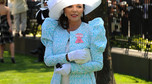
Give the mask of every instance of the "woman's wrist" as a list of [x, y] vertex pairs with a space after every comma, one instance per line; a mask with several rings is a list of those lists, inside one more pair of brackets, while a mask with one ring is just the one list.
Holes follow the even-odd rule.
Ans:
[[66, 54], [66, 59], [69, 63], [70, 62], [68, 56], [68, 54]]

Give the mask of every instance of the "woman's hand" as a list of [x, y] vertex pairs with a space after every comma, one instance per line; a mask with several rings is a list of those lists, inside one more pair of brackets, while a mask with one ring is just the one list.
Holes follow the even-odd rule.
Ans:
[[71, 69], [71, 64], [64, 64], [63, 63], [62, 68], [56, 68], [55, 73], [58, 73], [62, 75], [66, 76], [70, 73]]
[[9, 30], [10, 34], [12, 32], [12, 28], [10, 26]]
[[75, 63], [79, 64], [83, 64], [86, 63], [91, 60], [91, 56], [90, 51], [89, 49], [85, 49], [86, 51], [86, 56], [85, 54], [86, 58], [85, 59], [79, 60], [75, 60]]
[[[76, 50], [69, 53], [68, 53], [68, 58], [70, 61], [75, 61], [76, 63], [78, 63], [78, 64], [83, 64], [81, 62], [84, 60], [88, 59], [87, 61], [89, 61], [91, 59], [91, 56], [90, 56], [90, 50], [85, 48], [86, 49]], [[88, 59], [89, 58], [89, 59]]]

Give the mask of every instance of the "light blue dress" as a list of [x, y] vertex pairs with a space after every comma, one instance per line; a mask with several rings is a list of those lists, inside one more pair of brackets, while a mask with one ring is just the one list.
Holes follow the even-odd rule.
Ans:
[[[45, 52], [44, 61], [47, 66], [54, 66], [58, 63], [64, 64], [65, 63], [69, 63], [66, 59], [66, 53], [65, 51], [68, 40], [70, 37], [69, 47], [69, 51], [72, 51], [80, 49], [89, 48], [91, 53], [91, 61], [88, 62], [83, 64], [70, 63], [71, 65], [71, 71], [69, 75], [69, 83], [72, 84], [96, 84], [96, 80], [94, 75], [94, 71], [98, 71], [102, 69], [103, 67], [103, 53], [106, 47], [107, 41], [105, 34], [104, 23], [102, 19], [100, 18], [96, 18], [88, 23], [89, 24], [82, 22], [80, 26], [77, 30], [76, 30], [69, 33], [64, 29], [59, 26], [57, 21], [50, 18], [47, 18], [42, 25], [42, 33], [41, 40], [42, 42], [45, 46], [46, 47]], [[51, 82], [51, 84], [60, 84], [61, 80], [61, 75], [56, 73], [54, 73]]]

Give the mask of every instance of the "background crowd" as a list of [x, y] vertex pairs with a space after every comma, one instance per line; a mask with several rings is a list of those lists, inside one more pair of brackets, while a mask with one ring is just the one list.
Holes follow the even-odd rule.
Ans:
[[128, 37], [132, 36], [137, 35], [143, 36], [143, 34], [145, 38], [152, 39], [150, 38], [152, 35], [152, 0], [128, 0], [118, 1], [114, 0], [110, 1], [110, 0], [108, 2], [108, 6], [109, 22], [109, 28], [111, 32], [111, 34], [115, 34], [120, 35], [120, 34], [124, 36], [130, 36]]

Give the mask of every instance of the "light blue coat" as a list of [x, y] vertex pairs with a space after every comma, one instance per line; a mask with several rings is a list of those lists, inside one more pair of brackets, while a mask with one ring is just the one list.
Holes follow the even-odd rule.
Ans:
[[[47, 66], [54, 66], [58, 63], [63, 63], [61, 64], [68, 63], [70, 62], [67, 61], [65, 56], [66, 54], [66, 45], [68, 41], [69, 37], [70, 38], [69, 47], [69, 52], [74, 50], [86, 48], [90, 48], [91, 56], [91, 61], [88, 62], [83, 64], [69, 63], [72, 65], [71, 66], [71, 71], [69, 75], [70, 84], [96, 84], [96, 80], [94, 75], [94, 71], [98, 71], [102, 69], [103, 67], [103, 53], [106, 47], [107, 40], [105, 34], [104, 23], [102, 19], [100, 18], [96, 18], [88, 23], [89, 24], [82, 22], [80, 26], [77, 30], [76, 30], [69, 33], [64, 29], [59, 26], [57, 21], [54, 20], [50, 18], [47, 18], [44, 22], [42, 26], [42, 33], [41, 40], [43, 44], [44, 44], [46, 48], [45, 52], [44, 61]], [[61, 80], [61, 75], [56, 73], [54, 73], [51, 82], [51, 84], [60, 84]], [[84, 35], [81, 38], [83, 42], [84, 43], [75, 43], [77, 39], [76, 33], [77, 34], [80, 33]]]

